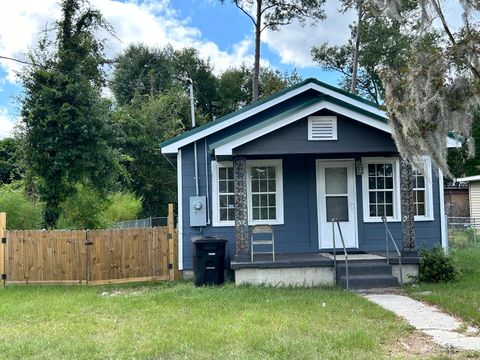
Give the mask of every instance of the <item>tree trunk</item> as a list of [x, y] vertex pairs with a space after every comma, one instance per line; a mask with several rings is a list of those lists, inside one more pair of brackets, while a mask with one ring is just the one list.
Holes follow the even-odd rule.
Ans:
[[357, 93], [357, 79], [359, 55], [360, 38], [360, 34], [362, 23], [362, 16], [363, 0], [358, 0], [357, 7], [358, 14], [357, 23], [356, 37], [355, 44], [353, 62], [352, 73], [351, 92], [355, 94]]
[[252, 82], [252, 102], [257, 101], [259, 97], [259, 80], [260, 62], [261, 30], [262, 23], [261, 19], [262, 15], [261, 12], [262, 2], [259, 0], [257, 3], [256, 15], [255, 28], [255, 45], [254, 64]]
[[415, 250], [414, 208], [413, 205], [413, 173], [412, 166], [406, 158], [401, 157], [400, 170], [401, 203], [401, 209], [403, 245], [403, 250], [407, 250], [411, 251]]

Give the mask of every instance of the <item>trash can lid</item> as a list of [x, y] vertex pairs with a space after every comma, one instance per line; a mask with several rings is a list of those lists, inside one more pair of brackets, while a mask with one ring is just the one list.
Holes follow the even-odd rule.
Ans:
[[191, 238], [191, 241], [195, 243], [198, 242], [229, 242], [225, 239], [217, 236], [196, 236]]

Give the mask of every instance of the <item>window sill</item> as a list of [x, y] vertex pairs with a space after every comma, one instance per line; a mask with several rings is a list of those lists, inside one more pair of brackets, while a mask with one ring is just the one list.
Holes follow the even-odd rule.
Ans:
[[212, 223], [212, 227], [233, 227], [235, 226], [235, 222], [234, 222], [228, 221], [230, 222], [214, 222]]
[[[262, 225], [284, 225], [284, 221], [269, 221], [271, 222], [265, 221], [249, 221], [247, 226]], [[214, 227], [234, 227], [236, 223], [232, 222], [213, 222], [211, 226]]]
[[[363, 221], [365, 223], [383, 223], [382, 219], [380, 218], [364, 218]], [[399, 219], [387, 219], [387, 223], [399, 223], [402, 221]]]
[[431, 217], [425, 217], [421, 216], [423, 217], [415, 217], [414, 220], [416, 222], [430, 222], [435, 221], [435, 219]]
[[282, 221], [278, 220], [274, 221], [249, 221], [248, 225], [250, 226], [261, 225], [283, 225], [284, 223], [282, 219]]

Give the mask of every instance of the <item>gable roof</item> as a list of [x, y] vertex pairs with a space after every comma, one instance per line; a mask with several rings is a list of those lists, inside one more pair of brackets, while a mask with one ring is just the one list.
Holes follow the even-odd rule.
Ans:
[[160, 144], [162, 153], [177, 153], [178, 149], [193, 142], [236, 123], [295, 96], [312, 89], [317, 91], [321, 94], [325, 94], [343, 101], [351, 105], [368, 112], [385, 122], [387, 119], [386, 113], [375, 103], [367, 100], [361, 97], [315, 79], [310, 78], [254, 103], [247, 105], [236, 111], [213, 121], [188, 131], [173, 138], [165, 141]]
[[233, 149], [269, 133], [315, 113], [324, 109], [328, 109], [334, 112], [351, 118], [362, 123], [385, 132], [391, 132], [388, 124], [382, 119], [372, 119], [371, 115], [350, 109], [348, 105], [343, 102], [328, 96], [320, 95], [318, 97], [305, 102], [300, 105], [254, 125], [209, 145], [209, 150], [215, 150], [215, 156], [221, 156], [232, 155]]
[[[374, 127], [382, 130], [391, 134], [391, 130], [387, 123], [387, 114], [382, 110], [378, 104], [367, 100], [359, 96], [312, 78], [308, 79], [254, 103], [247, 105], [236, 111], [165, 141], [160, 144], [162, 153], [167, 154], [176, 154], [180, 148], [228, 127], [280, 103], [309, 90], [314, 90], [319, 93], [319, 97], [315, 98], [315, 102], [323, 101], [323, 108], [329, 108], [334, 111], [338, 112], [341, 107], [355, 113], [354, 119]], [[302, 109], [306, 106], [311, 105], [311, 100], [307, 102], [261, 123], [262, 124], [274, 122]], [[247, 133], [251, 133], [259, 126], [253, 126], [252, 129], [247, 129], [232, 136], [231, 140]], [[458, 147], [459, 143], [455, 140], [447, 137], [447, 145], [450, 147]], [[218, 149], [225, 141], [221, 141], [215, 144], [212, 144], [211, 149]]]

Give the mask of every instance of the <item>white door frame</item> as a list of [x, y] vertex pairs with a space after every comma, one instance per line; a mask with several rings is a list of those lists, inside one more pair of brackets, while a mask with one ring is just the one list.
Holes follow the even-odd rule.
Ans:
[[[348, 182], [353, 181], [353, 189], [352, 194], [348, 194], [350, 199], [350, 195], [353, 201], [353, 213], [350, 215], [353, 222], [354, 232], [353, 230], [354, 240], [354, 246], [346, 246], [349, 248], [358, 248], [358, 215], [357, 208], [358, 210], [356, 191], [356, 186], [355, 159], [351, 158], [347, 159], [316, 159], [316, 189], [317, 211], [317, 221], [318, 241], [319, 249], [332, 248], [330, 247], [322, 247], [322, 228], [324, 225], [322, 220], [324, 217], [324, 208], [322, 205], [322, 201], [324, 201], [324, 196], [321, 198], [320, 194], [325, 193], [320, 189], [319, 168], [321, 164], [336, 163], [349, 163], [345, 165], [350, 168], [350, 175], [347, 180]], [[338, 241], [336, 241], [337, 248], [342, 247], [340, 238], [338, 236], [337, 226], [335, 228]], [[330, 222], [327, 226], [331, 226]]]

